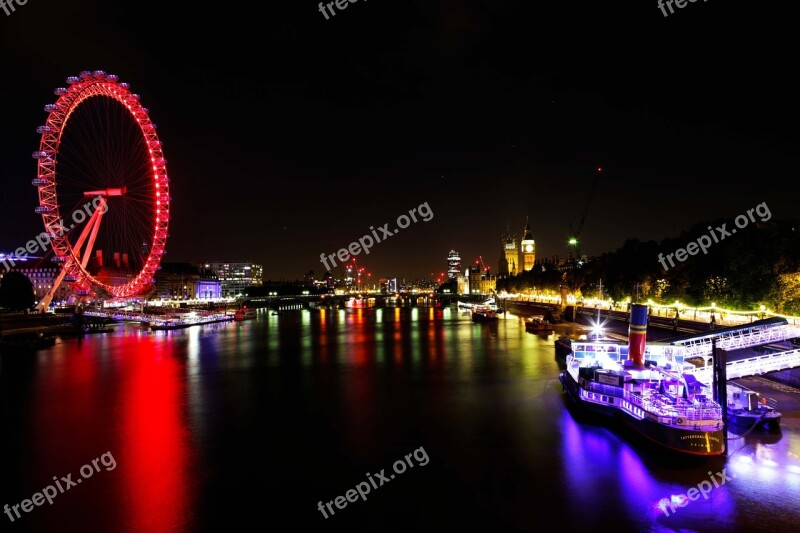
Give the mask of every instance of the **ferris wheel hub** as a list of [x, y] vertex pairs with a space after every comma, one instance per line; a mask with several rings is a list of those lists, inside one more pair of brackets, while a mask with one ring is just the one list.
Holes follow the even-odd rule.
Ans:
[[100, 190], [86, 191], [83, 193], [85, 197], [93, 197], [100, 196], [104, 197], [119, 196], [124, 196], [127, 192], [127, 187], [124, 186], [120, 188], [109, 188]]

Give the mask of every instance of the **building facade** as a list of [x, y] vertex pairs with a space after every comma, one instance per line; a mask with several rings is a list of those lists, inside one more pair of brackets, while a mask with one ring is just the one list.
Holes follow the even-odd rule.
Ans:
[[447, 275], [448, 279], [454, 279], [458, 277], [460, 273], [461, 267], [461, 261], [460, 254], [454, 250], [450, 250], [447, 257]]
[[496, 276], [489, 274], [487, 269], [482, 271], [479, 267], [471, 267], [468, 272], [469, 277], [468, 286], [469, 294], [476, 295], [487, 295], [496, 292]]
[[221, 297], [234, 297], [246, 295], [246, 290], [251, 287], [259, 287], [263, 285], [263, 266], [249, 261], [244, 262], [209, 262], [203, 263], [199, 266], [204, 269], [209, 270], [217, 277], [221, 284]]
[[[35, 297], [38, 304], [48, 293], [51, 289], [60, 271], [60, 267], [56, 266], [35, 267], [33, 266], [21, 266], [10, 269], [16, 271], [25, 275], [32, 283]], [[66, 303], [72, 294], [72, 282], [64, 279], [53, 295], [53, 303]], [[0, 281], [5, 273], [4, 269], [0, 269]]]
[[510, 229], [501, 237], [501, 252], [499, 268], [499, 275], [504, 276], [513, 276], [519, 273], [519, 250], [517, 246], [515, 236], [511, 234]]
[[156, 292], [155, 296], [164, 299], [188, 300], [193, 299], [217, 299], [221, 297], [221, 284], [214, 273], [209, 270], [199, 268], [189, 263], [162, 263], [155, 277]]

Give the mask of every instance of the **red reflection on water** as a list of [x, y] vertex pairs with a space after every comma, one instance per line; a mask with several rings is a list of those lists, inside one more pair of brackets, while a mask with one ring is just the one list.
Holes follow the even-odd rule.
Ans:
[[121, 400], [121, 411], [124, 418], [121, 429], [124, 457], [126, 468], [121, 469], [126, 478], [123, 484], [127, 493], [124, 523], [129, 531], [181, 531], [186, 529], [190, 505], [188, 471], [189, 455], [187, 430], [183, 411], [185, 387], [181, 365], [170, 354], [171, 344], [148, 337], [126, 340], [126, 376]]

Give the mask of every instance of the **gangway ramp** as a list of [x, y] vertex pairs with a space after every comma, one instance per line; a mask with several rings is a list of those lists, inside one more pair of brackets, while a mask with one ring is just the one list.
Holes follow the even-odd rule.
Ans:
[[[789, 369], [800, 366], [800, 349], [787, 350], [789, 351], [778, 352], [756, 357], [729, 362], [726, 364], [726, 370], [727, 380], [735, 379]], [[711, 365], [688, 370], [683, 373], [688, 374], [693, 374], [698, 381], [708, 384], [713, 380], [712, 367]]]
[[776, 317], [757, 321], [750, 324], [733, 326], [702, 333], [696, 333], [661, 341], [683, 347], [684, 358], [701, 357], [710, 357], [712, 353], [712, 340], [716, 337], [716, 346], [727, 351], [743, 349], [787, 340], [800, 337], [800, 327], [789, 325], [785, 319]]

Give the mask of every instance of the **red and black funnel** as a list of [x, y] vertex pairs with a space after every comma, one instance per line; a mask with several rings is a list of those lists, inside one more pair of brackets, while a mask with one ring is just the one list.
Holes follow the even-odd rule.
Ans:
[[648, 314], [648, 306], [640, 304], [631, 304], [629, 328], [629, 355], [628, 359], [636, 366], [644, 366], [644, 356], [645, 352]]

